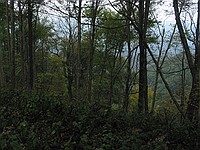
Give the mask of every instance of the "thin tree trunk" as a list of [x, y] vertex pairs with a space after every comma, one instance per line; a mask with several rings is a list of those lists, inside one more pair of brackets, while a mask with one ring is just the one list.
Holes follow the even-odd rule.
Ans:
[[[148, 113], [149, 112], [149, 108], [148, 103], [149, 102], [148, 97], [148, 86], [147, 71], [147, 50], [145, 50], [146, 52], [145, 62], [146, 66], [145, 69], [146, 67], [146, 72], [145, 70], [146, 74], [145, 73], [146, 78], [145, 76], [146, 87], [145, 102], [144, 101], [145, 105], [145, 113]], [[146, 42], [146, 34], [148, 26], [149, 15], [150, 1], [151, 0], [146, 0], [145, 3], [145, 15], [144, 26], [145, 36], [144, 34], [145, 40]]]
[[32, 90], [34, 85], [34, 66], [33, 62], [34, 64], [33, 51], [33, 22], [32, 24], [33, 18], [33, 7], [32, 0], [28, 0], [28, 42], [29, 58], [29, 89]]
[[20, 56], [21, 72], [20, 76], [21, 86], [24, 87], [25, 85], [25, 68], [24, 53], [25, 53], [24, 48], [24, 31], [23, 27], [24, 28], [23, 24], [24, 24], [23, 22], [24, 18], [23, 20], [23, 15], [21, 5], [22, 4], [21, 0], [18, 1], [19, 15], [19, 19], [18, 17], [19, 23], [19, 44]]
[[155, 79], [154, 90], [153, 94], [152, 103], [151, 113], [155, 112], [154, 111], [156, 99], [157, 89], [158, 83], [159, 73], [157, 68], [156, 70], [156, 75]]
[[15, 76], [16, 76], [15, 69], [16, 68], [15, 65], [15, 26], [14, 22], [15, 18], [14, 5], [14, 0], [12, 0], [10, 1], [11, 19], [11, 79], [12, 87], [14, 90], [16, 85]]
[[74, 57], [75, 53], [74, 55], [74, 49], [73, 34], [72, 36], [73, 29], [71, 25], [71, 18], [69, 18], [68, 21], [69, 31], [68, 42], [65, 54], [66, 61], [66, 65], [67, 69], [65, 72], [67, 71], [67, 76], [66, 76], [68, 80], [68, 86], [67, 84], [68, 92], [69, 100], [72, 100], [74, 98], [73, 89], [73, 85], [74, 75], [75, 77], [73, 70], [74, 64], [73, 66]]
[[64, 75], [67, 80], [67, 87], [68, 95], [70, 102], [73, 98], [73, 89], [72, 91], [73, 78], [71, 59], [72, 55], [71, 57], [71, 52], [68, 53], [67, 50], [64, 54], [65, 62], [64, 60], [63, 67]]
[[113, 89], [115, 84], [116, 76], [114, 73], [114, 72], [116, 65], [116, 61], [118, 57], [117, 47], [119, 46], [116, 46], [113, 56], [113, 63], [111, 68], [110, 79], [109, 95], [109, 105], [112, 106], [113, 100]]
[[92, 94], [92, 88], [93, 72], [93, 62], [94, 58], [95, 44], [94, 46], [95, 42], [95, 34], [96, 26], [95, 28], [96, 17], [98, 6], [99, 0], [95, 0], [97, 1], [92, 1], [91, 13], [92, 13], [91, 27], [90, 36], [90, 47], [89, 56], [88, 71], [88, 82], [87, 97], [89, 102], [91, 102]]
[[6, 9], [7, 23], [7, 45], [8, 59], [9, 64], [11, 64], [11, 46], [10, 31], [10, 16], [9, 18], [10, 14], [10, 10], [8, 2], [8, 0], [6, 2]]
[[[181, 104], [180, 104], [182, 111], [184, 111], [185, 101], [185, 54], [183, 50], [182, 62], [182, 66], [181, 81]], [[184, 119], [182, 115], [181, 117], [181, 122], [183, 122], [183, 118]]]
[[77, 83], [76, 88], [77, 88], [76, 91], [77, 89], [76, 93], [77, 91], [76, 95], [78, 100], [80, 97], [80, 83], [81, 67], [81, 48], [82, 50], [81, 45], [81, 19], [82, 15], [81, 17], [82, 9], [82, 0], [79, 0], [78, 15], [78, 41], [77, 58], [78, 56], [77, 61], [77, 77], [76, 81], [77, 79], [76, 83], [77, 81], [76, 85]]
[[[131, 35], [130, 37], [131, 32], [130, 21], [127, 17], [126, 20], [126, 27], [127, 25], [126, 29], [127, 41], [126, 39], [128, 51], [128, 62], [126, 70], [127, 72], [126, 80], [125, 93], [124, 99], [123, 108], [125, 112], [128, 112], [129, 102], [130, 85], [131, 79], [131, 65], [132, 59], [131, 44]], [[130, 17], [131, 17], [131, 1], [129, 0], [127, 3], [127, 16]]]
[[68, 59], [67, 62], [67, 72], [68, 86], [67, 84], [68, 90], [69, 100], [72, 100], [73, 96], [72, 86], [73, 82], [73, 81], [72, 66], [70, 65], [72, 65]]
[[113, 100], [113, 89], [114, 85], [113, 76], [113, 71], [111, 71], [110, 79], [109, 90], [109, 105], [112, 106]]
[[3, 55], [2, 50], [2, 44], [0, 40], [0, 92], [4, 85], [4, 77], [3, 64], [3, 58], [2, 53]]

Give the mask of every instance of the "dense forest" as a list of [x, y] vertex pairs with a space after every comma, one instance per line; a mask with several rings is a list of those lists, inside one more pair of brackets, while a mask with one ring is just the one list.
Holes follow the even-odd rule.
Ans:
[[70, 0], [0, 0], [0, 150], [84, 150], [186, 150], [200, 150], [200, 145], [200, 32], [200, 0]]

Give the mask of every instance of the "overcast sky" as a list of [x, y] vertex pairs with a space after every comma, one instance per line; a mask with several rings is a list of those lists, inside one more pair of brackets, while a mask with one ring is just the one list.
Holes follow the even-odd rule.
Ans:
[[[164, 5], [160, 6], [157, 11], [158, 15], [159, 13], [158, 17], [160, 20], [165, 21], [166, 24], [175, 23], [175, 19], [173, 5], [173, 0], [164, 0]], [[196, 23], [197, 13], [197, 4], [198, 0], [190, 0], [191, 3], [194, 4], [191, 8], [191, 9], [186, 10], [189, 12], [186, 12], [192, 14], [194, 20]], [[187, 14], [187, 18], [189, 22], [189, 17]]]

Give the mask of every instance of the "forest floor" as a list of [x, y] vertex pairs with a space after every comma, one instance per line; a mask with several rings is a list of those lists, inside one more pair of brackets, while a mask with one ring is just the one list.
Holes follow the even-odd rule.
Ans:
[[91, 105], [80, 102], [67, 102], [60, 98], [50, 95], [40, 95], [36, 94], [32, 96], [25, 94], [21, 94], [13, 92], [5, 92], [1, 94], [0, 105], [0, 150], [36, 150], [40, 149], [47, 150], [94, 150], [143, 150], [200, 150], [200, 128], [199, 126], [188, 123], [181, 124], [177, 116], [172, 113], [164, 112], [153, 114], [124, 113], [119, 110], [112, 110], [105, 106], [96, 103]]

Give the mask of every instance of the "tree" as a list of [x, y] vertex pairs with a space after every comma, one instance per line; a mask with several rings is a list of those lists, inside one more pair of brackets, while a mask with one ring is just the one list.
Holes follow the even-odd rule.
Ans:
[[[181, 19], [181, 11], [183, 6], [179, 5], [179, 1], [177, 0], [173, 0], [173, 4], [174, 8], [176, 22], [179, 32], [181, 41], [184, 49], [192, 77], [192, 86], [191, 91], [189, 97], [188, 105], [187, 110], [187, 116], [190, 121], [197, 120], [199, 119], [199, 110], [200, 94], [200, 90], [199, 92], [200, 86], [200, 78], [199, 80], [200, 74], [200, 46], [199, 39], [200, 39], [199, 35], [200, 31], [199, 32], [200, 26], [199, 28], [200, 8], [200, 3], [198, 0], [198, 9], [197, 24], [196, 33], [195, 48], [195, 56], [194, 61], [187, 39], [187, 37], [184, 31], [183, 25]], [[180, 6], [181, 8], [178, 7]]]
[[92, 89], [93, 73], [93, 63], [94, 59], [95, 45], [95, 39], [96, 25], [96, 21], [97, 13], [100, 2], [99, 0], [93, 0], [91, 6], [91, 22], [90, 33], [89, 42], [90, 44], [89, 53], [88, 70], [88, 77], [87, 94], [87, 98], [89, 102], [91, 102], [92, 94]]
[[77, 1], [79, 2], [78, 5], [78, 15], [77, 19], [78, 27], [78, 37], [77, 52], [77, 80], [76, 78], [77, 82], [76, 80], [77, 84], [76, 86], [77, 88], [77, 93], [76, 95], [79, 100], [80, 92], [80, 82], [81, 66], [81, 39], [82, 35], [81, 37], [82, 31], [81, 33], [82, 29], [81, 27], [82, 13], [82, 0]]
[[145, 111], [147, 114], [148, 110], [148, 91], [147, 74], [147, 52], [145, 44], [144, 44], [147, 38], [146, 37], [147, 30], [148, 24], [148, 20], [150, 4], [150, 0], [140, 0], [139, 3], [139, 24], [138, 29], [139, 35], [139, 39], [140, 57], [140, 61], [139, 78], [139, 91], [138, 108], [138, 112], [140, 113]]
[[25, 33], [26, 35], [25, 30], [25, 24], [26, 26], [25, 20], [26, 22], [25, 14], [22, 12], [24, 12], [24, 8], [25, 4], [20, 0], [18, 0], [18, 17], [19, 27], [18, 42], [20, 54], [20, 65], [21, 69], [20, 74], [20, 82], [21, 80], [20, 85], [23, 87], [21, 88], [25, 88], [26, 86], [27, 70], [26, 72], [27, 68], [26, 57], [28, 53], [27, 52], [25, 49], [26, 42], [25, 40], [26, 38]]
[[[4, 71], [3, 71], [3, 61], [2, 58], [4, 58], [2, 57], [3, 52], [2, 52], [2, 43], [0, 42], [0, 92], [4, 84]], [[1, 41], [1, 40], [0, 40]]]
[[0, 3], [0, 14], [3, 14], [0, 17], [0, 91], [5, 85], [5, 78], [4, 65], [5, 61], [3, 61], [4, 59], [4, 55], [6, 48], [6, 44], [5, 40], [7, 40], [6, 29], [7, 25], [6, 27], [7, 23], [6, 16], [6, 8], [7, 2], [5, 1], [4, 3]]
[[129, 98], [130, 91], [131, 89], [130, 90], [131, 84], [130, 86], [131, 80], [132, 71], [131, 69], [132, 57], [131, 40], [131, 27], [130, 20], [127, 18], [131, 18], [132, 13], [131, 10], [131, 5], [132, 1], [130, 0], [126, 2], [127, 10], [126, 27], [126, 40], [128, 51], [128, 62], [126, 70], [127, 71], [126, 82], [125, 92], [124, 101], [123, 107], [125, 112], [128, 112], [129, 102], [130, 101]]
[[[154, 111], [156, 99], [157, 92], [159, 79], [159, 75], [161, 70], [164, 70], [164, 64], [169, 51], [172, 46], [172, 40], [174, 37], [174, 36], [176, 29], [176, 24], [173, 28], [173, 30], [169, 38], [169, 40], [167, 36], [165, 27], [161, 28], [161, 26], [158, 22], [155, 29], [155, 30], [159, 32], [155, 32], [155, 37], [160, 37], [157, 42], [152, 44], [153, 45], [157, 45], [154, 47], [151, 49], [155, 49], [156, 54], [158, 51], [157, 62], [159, 68], [155, 67], [155, 72], [156, 72], [154, 84], [154, 91], [152, 101], [151, 113], [155, 112]], [[166, 42], [167, 44], [165, 48], [165, 46]], [[156, 58], [156, 55], [155, 56]]]
[[29, 62], [29, 87], [32, 91], [34, 84], [34, 59], [33, 55], [34, 57], [33, 44], [33, 21], [32, 23], [33, 19], [33, 4], [32, 0], [28, 0], [28, 46]]
[[[153, 26], [154, 22], [149, 16], [150, 9], [150, 5], [152, 5], [149, 0], [142, 0], [138, 2], [136, 1], [127, 1], [113, 2], [113, 3], [109, 1], [112, 6], [117, 12], [125, 17], [130, 20], [130, 22], [137, 34], [139, 39], [139, 46], [140, 54], [139, 59], [140, 57], [139, 68], [139, 92], [138, 107], [138, 111], [139, 113], [146, 112], [147, 114], [148, 110], [148, 92], [147, 73], [147, 48], [145, 43], [149, 42], [148, 41], [147, 32], [149, 30], [146, 30], [152, 26]], [[130, 16], [122, 11], [121, 10], [120, 12], [121, 8], [125, 8], [127, 4], [131, 4], [131, 7], [132, 15]], [[120, 10], [117, 10], [117, 7], [120, 8]]]
[[10, 56], [11, 64], [11, 77], [12, 89], [15, 89], [16, 83], [16, 73], [15, 68], [16, 70], [15, 55], [15, 48], [16, 50], [15, 43], [15, 19], [14, 4], [14, 0], [10, 0], [10, 8], [11, 24], [10, 22], [11, 26], [11, 31], [10, 36], [11, 34], [10, 39], [11, 39], [10, 42], [10, 50], [11, 48], [10, 52], [11, 56], [10, 54], [11, 58]]
[[105, 102], [111, 109], [112, 103], [116, 103], [121, 105], [124, 99], [124, 83], [126, 76], [124, 71], [127, 64], [127, 60], [123, 58], [123, 53], [126, 49], [124, 48], [126, 37], [126, 23], [124, 18], [110, 9], [104, 9], [97, 15], [98, 21], [96, 35], [95, 46], [96, 46], [95, 50], [94, 59], [94, 71], [93, 69], [94, 74], [93, 87], [94, 91], [93, 92], [95, 97], [98, 101]]

